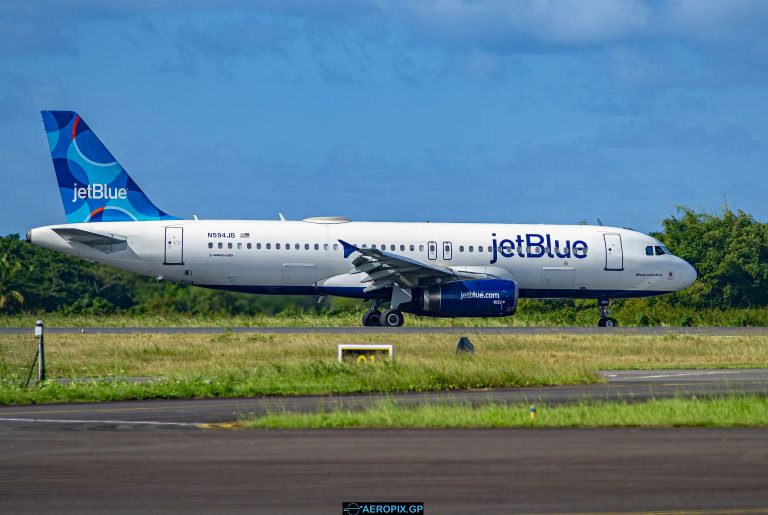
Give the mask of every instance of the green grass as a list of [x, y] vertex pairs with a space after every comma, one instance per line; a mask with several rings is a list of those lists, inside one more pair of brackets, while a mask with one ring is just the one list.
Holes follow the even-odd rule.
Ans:
[[[75, 378], [73, 384], [61, 385], [50, 382], [39, 387], [19, 388], [17, 382], [0, 380], [0, 403], [63, 402], [132, 399], [210, 397], [416, 391], [596, 383], [601, 381], [597, 369], [628, 369], [768, 367], [768, 335], [718, 336], [690, 335], [643, 336], [610, 334], [590, 335], [469, 335], [477, 349], [473, 356], [455, 355], [456, 335], [389, 335], [351, 336], [300, 334], [277, 335], [256, 333], [191, 334], [49, 334], [46, 339], [46, 359], [49, 378]], [[337, 363], [336, 358], [337, 343], [394, 343], [395, 363], [379, 362], [375, 364]], [[20, 346], [18, 335], [0, 335], [0, 351], [7, 345]], [[120, 378], [143, 377], [153, 380], [137, 384]]]
[[[43, 313], [0, 315], [0, 327], [33, 327], [36, 319], [43, 319], [49, 327], [169, 327], [173, 326], [194, 327], [208, 326], [225, 327], [303, 327], [314, 326], [337, 327], [358, 327], [365, 307], [363, 303], [345, 302], [342, 308], [327, 309], [317, 313], [293, 309], [276, 314], [252, 314], [234, 315], [223, 313], [203, 315], [180, 313], [168, 313], [160, 315], [138, 314], [120, 311], [109, 314], [81, 314]], [[663, 298], [618, 300], [612, 303], [612, 315], [624, 326], [768, 326], [768, 308], [743, 308], [739, 309], [693, 308], [673, 304]], [[408, 315], [406, 325], [417, 327], [491, 327], [524, 326], [548, 327], [553, 326], [593, 326], [597, 324], [598, 312], [594, 301], [543, 301], [523, 299], [516, 315], [512, 317], [483, 319], [475, 318], [440, 319]]]
[[730, 395], [725, 397], [684, 399], [680, 398], [655, 400], [639, 403], [609, 402], [582, 402], [570, 405], [537, 406], [536, 420], [531, 419], [528, 405], [516, 404], [485, 404], [478, 406], [462, 404], [425, 404], [407, 408], [392, 401], [383, 401], [361, 411], [339, 410], [314, 413], [274, 413], [259, 417], [245, 418], [241, 422], [244, 427], [263, 429], [346, 428], [506, 428], [511, 427], [534, 428], [650, 427], [768, 427], [768, 398], [761, 396]]

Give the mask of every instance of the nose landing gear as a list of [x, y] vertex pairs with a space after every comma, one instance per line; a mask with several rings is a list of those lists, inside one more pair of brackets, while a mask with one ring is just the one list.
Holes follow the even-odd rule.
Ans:
[[601, 317], [598, 323], [598, 327], [614, 327], [618, 326], [616, 319], [610, 317], [609, 304], [610, 300], [606, 298], [607, 299], [599, 299], [598, 304], [600, 312]]

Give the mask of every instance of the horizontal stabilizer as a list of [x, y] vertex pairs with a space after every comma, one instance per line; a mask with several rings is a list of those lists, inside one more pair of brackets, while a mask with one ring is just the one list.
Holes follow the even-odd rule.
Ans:
[[61, 227], [51, 229], [68, 242], [79, 243], [85, 245], [105, 254], [109, 254], [125, 250], [127, 249], [127, 238], [113, 233], [103, 234], [72, 228]]
[[107, 245], [121, 243], [128, 241], [125, 237], [113, 234], [106, 235], [73, 228], [55, 228], [52, 230], [67, 241], [82, 243], [88, 245]]

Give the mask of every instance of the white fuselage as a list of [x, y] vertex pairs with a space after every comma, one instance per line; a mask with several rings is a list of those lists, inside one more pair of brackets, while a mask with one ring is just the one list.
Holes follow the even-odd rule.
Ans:
[[[32, 229], [26, 238], [32, 243], [81, 258], [137, 273], [199, 286], [256, 293], [287, 294], [322, 294], [364, 298], [381, 298], [389, 296], [387, 292], [364, 293], [361, 274], [351, 274], [353, 257], [345, 258], [339, 239], [361, 247], [382, 249], [394, 254], [463, 272], [516, 281], [521, 297], [556, 298], [611, 298], [650, 296], [681, 290], [694, 282], [697, 273], [687, 262], [670, 254], [648, 253], [647, 248], [656, 249], [660, 244], [656, 239], [636, 231], [604, 226], [566, 225], [342, 222], [334, 220], [315, 219], [303, 221], [180, 220], [170, 221], [114, 222], [70, 224]], [[95, 245], [68, 240], [55, 232], [56, 228], [80, 229], [121, 238], [126, 243], [111, 246]]]

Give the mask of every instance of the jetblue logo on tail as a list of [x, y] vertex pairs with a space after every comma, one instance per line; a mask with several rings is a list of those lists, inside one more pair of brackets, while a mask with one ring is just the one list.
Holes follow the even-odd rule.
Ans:
[[80, 199], [92, 199], [96, 200], [105, 199], [126, 199], [128, 194], [127, 188], [111, 188], [105, 184], [94, 184], [79, 188], [77, 183], [74, 184], [72, 201], [73, 203]]

